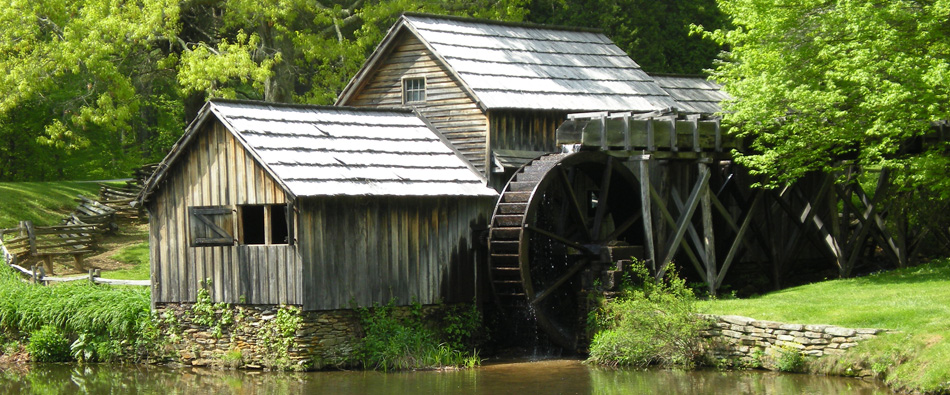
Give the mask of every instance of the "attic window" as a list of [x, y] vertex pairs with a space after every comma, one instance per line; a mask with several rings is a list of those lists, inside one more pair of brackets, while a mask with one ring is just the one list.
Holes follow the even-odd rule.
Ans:
[[417, 77], [413, 78], [407, 78], [403, 79], [403, 104], [421, 103], [426, 101], [426, 89], [425, 91], [426, 82], [424, 77]]
[[246, 205], [240, 206], [241, 224], [241, 244], [248, 245], [263, 245], [290, 244], [289, 236], [290, 232], [287, 211], [289, 206], [285, 204], [276, 204], [274, 205]]

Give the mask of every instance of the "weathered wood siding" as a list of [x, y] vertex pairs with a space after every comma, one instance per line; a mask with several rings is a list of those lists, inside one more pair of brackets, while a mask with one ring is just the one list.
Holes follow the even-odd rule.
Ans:
[[[219, 122], [210, 122], [197, 134], [172, 167], [148, 205], [150, 220], [150, 247], [152, 294], [153, 302], [194, 302], [201, 280], [210, 279], [212, 283], [212, 296], [215, 302], [266, 304], [299, 304], [301, 291], [299, 281], [301, 270], [300, 260], [293, 245], [269, 245], [191, 246], [189, 207], [202, 206], [226, 206], [234, 208], [242, 204], [282, 204], [288, 202], [288, 196], [283, 190]], [[233, 234], [237, 235], [238, 220], [233, 220]]]
[[426, 77], [426, 99], [424, 103], [413, 104], [432, 124], [441, 133], [480, 171], [484, 172], [487, 163], [486, 148], [487, 118], [472, 98], [463, 91], [461, 84], [452, 77], [437, 61], [435, 57], [419, 40], [410, 34], [403, 33], [394, 49], [366, 81], [357, 94], [349, 102], [341, 104], [362, 107], [402, 107], [402, 77]]
[[554, 111], [489, 110], [490, 142], [492, 149], [502, 149], [556, 152], [557, 148], [556, 139], [556, 130], [566, 119], [567, 113]]
[[475, 294], [476, 270], [477, 244], [475, 228], [484, 227], [494, 204], [494, 198], [424, 197], [347, 197], [308, 197], [300, 200], [299, 250], [304, 257], [303, 278], [303, 305], [306, 310], [349, 308], [354, 304], [368, 306], [374, 303], [385, 303], [395, 297], [400, 305], [416, 301], [424, 304], [471, 301]]

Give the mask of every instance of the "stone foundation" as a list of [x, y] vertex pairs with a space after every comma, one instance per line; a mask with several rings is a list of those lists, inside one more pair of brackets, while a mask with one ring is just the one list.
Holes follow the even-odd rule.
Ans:
[[702, 315], [711, 322], [710, 329], [703, 332], [702, 336], [708, 340], [710, 356], [718, 360], [736, 361], [747, 366], [759, 365], [770, 369], [768, 360], [781, 350], [797, 350], [805, 356], [820, 357], [826, 355], [840, 355], [850, 348], [856, 346], [858, 342], [872, 338], [885, 331], [880, 329], [853, 329], [827, 325], [806, 325], [757, 320], [746, 317], [731, 315], [722, 316], [710, 315]]
[[[215, 306], [214, 313], [220, 323], [209, 325], [197, 325], [192, 303], [156, 305], [156, 310], [160, 317], [164, 317], [163, 331], [173, 340], [169, 345], [172, 358], [183, 364], [197, 366], [215, 365], [228, 367], [263, 368], [283, 367], [297, 370], [318, 369], [330, 366], [343, 367], [355, 364], [355, 350], [362, 331], [358, 314], [355, 310], [304, 311], [292, 306], [228, 306], [228, 312], [221, 306]], [[284, 355], [275, 351], [274, 321], [282, 308], [301, 317]], [[422, 306], [423, 315], [428, 317], [440, 311], [443, 306]], [[408, 314], [408, 306], [394, 308], [395, 315]], [[231, 316], [230, 323], [223, 317]]]

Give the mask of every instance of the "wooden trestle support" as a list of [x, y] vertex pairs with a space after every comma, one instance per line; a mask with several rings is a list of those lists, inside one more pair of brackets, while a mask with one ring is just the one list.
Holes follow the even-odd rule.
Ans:
[[891, 232], [882, 200], [888, 189], [888, 172], [881, 172], [877, 189], [870, 198], [855, 180], [856, 168], [835, 183], [837, 174], [814, 174], [782, 189], [756, 189], [754, 179], [732, 161], [730, 151], [741, 147], [721, 134], [717, 120], [664, 114], [642, 115], [595, 113], [574, 115], [558, 129], [558, 141], [566, 153], [544, 155], [522, 166], [507, 183], [495, 208], [489, 237], [491, 282], [498, 302], [503, 308], [529, 310], [535, 314], [537, 324], [554, 343], [571, 350], [583, 348], [583, 316], [578, 307], [584, 286], [583, 275], [597, 277], [620, 260], [635, 258], [644, 261], [658, 279], [664, 275], [673, 262], [688, 262], [705, 284], [709, 295], [716, 295], [734, 263], [740, 261], [769, 266], [774, 288], [779, 286], [796, 261], [823, 259], [834, 263], [840, 276], [848, 277], [862, 255], [875, 245], [880, 246], [896, 266], [905, 266], [913, 238]]

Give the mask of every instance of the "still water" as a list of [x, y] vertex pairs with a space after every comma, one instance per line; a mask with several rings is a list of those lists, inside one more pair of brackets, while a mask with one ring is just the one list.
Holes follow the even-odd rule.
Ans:
[[608, 370], [591, 367], [576, 360], [549, 360], [532, 362], [488, 362], [479, 369], [442, 372], [429, 371], [421, 372], [387, 373], [354, 371], [333, 372], [283, 373], [250, 371], [226, 371], [200, 368], [174, 368], [150, 366], [77, 365], [42, 365], [3, 367], [0, 373], [0, 394], [32, 393], [53, 394], [378, 394], [663, 394], [889, 394], [888, 389], [878, 382], [836, 377], [814, 376], [755, 371], [739, 372], [696, 371], [689, 372], [658, 370], [638, 371]]

